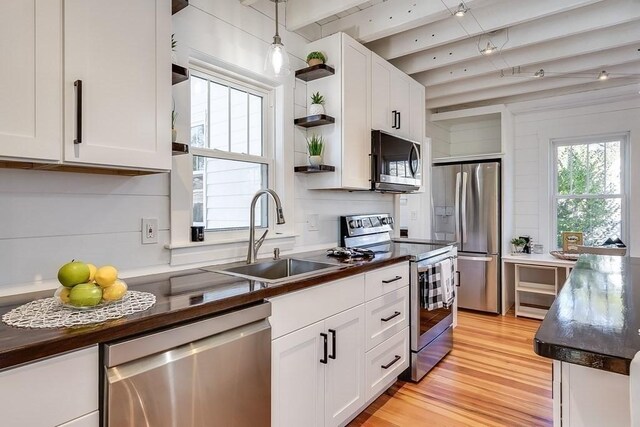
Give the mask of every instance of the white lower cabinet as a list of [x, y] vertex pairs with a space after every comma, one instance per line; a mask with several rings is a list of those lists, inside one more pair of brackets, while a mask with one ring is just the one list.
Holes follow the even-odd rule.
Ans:
[[97, 346], [88, 348], [49, 358], [0, 372], [0, 404], [1, 424], [8, 426], [48, 426], [98, 427], [98, 379], [99, 371]]
[[409, 365], [408, 353], [409, 349], [409, 332], [407, 327], [367, 353], [366, 360], [367, 401], [374, 398], [394, 383], [399, 374], [403, 372]]

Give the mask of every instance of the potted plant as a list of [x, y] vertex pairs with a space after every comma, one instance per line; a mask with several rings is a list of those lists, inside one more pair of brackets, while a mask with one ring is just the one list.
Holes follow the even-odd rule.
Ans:
[[315, 51], [308, 54], [306, 59], [308, 66], [312, 66], [326, 63], [326, 59], [325, 55], [321, 52], [317, 51]]
[[311, 95], [311, 104], [309, 110], [309, 115], [314, 115], [325, 114], [324, 103], [325, 101], [323, 96], [318, 92]]
[[175, 126], [176, 125], [176, 121], [178, 114], [175, 110], [175, 106], [174, 109], [172, 111], [172, 122], [171, 120], [172, 126], [172, 142], [176, 142], [177, 140], [177, 130]]
[[175, 35], [176, 34], [172, 34], [171, 37], [171, 55], [172, 63], [176, 63], [177, 62], [177, 58], [175, 50], [177, 46], [177, 42], [174, 37]]
[[526, 243], [525, 239], [520, 238], [518, 237], [519, 238], [514, 238], [509, 242], [511, 243], [513, 247], [514, 253], [519, 254], [521, 254]]
[[311, 138], [307, 138], [307, 144], [309, 156], [309, 162], [311, 166], [318, 166], [322, 164], [322, 155], [324, 146], [323, 137], [315, 134]]

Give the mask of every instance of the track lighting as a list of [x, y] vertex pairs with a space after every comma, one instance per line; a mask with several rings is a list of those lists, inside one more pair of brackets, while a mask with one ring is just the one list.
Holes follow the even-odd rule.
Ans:
[[541, 69], [533, 74], [535, 78], [540, 78], [544, 77], [545, 73], [543, 69]]
[[495, 45], [490, 41], [489, 41], [484, 49], [480, 50], [480, 53], [484, 55], [485, 54], [490, 54], [496, 51], [497, 49]]
[[604, 70], [598, 75], [597, 79], [600, 80], [607, 80], [609, 78], [609, 74]]
[[453, 14], [455, 16], [460, 17], [464, 16], [469, 9], [464, 3], [465, 2], [461, 2]]

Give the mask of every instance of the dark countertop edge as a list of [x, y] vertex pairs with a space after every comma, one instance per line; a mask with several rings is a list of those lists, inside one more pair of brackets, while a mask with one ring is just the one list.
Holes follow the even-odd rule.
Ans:
[[10, 368], [86, 347], [180, 325], [185, 322], [198, 320], [255, 303], [273, 297], [334, 281], [410, 260], [410, 256], [399, 256], [389, 259], [376, 261], [372, 263], [353, 265], [320, 275], [284, 283], [252, 292], [202, 304], [184, 308], [167, 313], [160, 313], [143, 317], [139, 319], [133, 319], [124, 324], [118, 324], [118, 319], [99, 324], [85, 326], [86, 329], [95, 328], [96, 330], [74, 335], [39, 341], [35, 343], [5, 351], [0, 350], [0, 370]]
[[629, 376], [631, 360], [593, 352], [567, 346], [551, 344], [541, 341], [536, 337], [534, 339], [534, 352], [540, 356], [563, 362], [570, 363], [586, 367]]

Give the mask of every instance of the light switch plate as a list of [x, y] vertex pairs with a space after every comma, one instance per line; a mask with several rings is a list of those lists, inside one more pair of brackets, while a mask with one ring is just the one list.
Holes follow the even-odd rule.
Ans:
[[142, 218], [142, 244], [158, 244], [158, 218]]
[[311, 214], [307, 216], [308, 231], [318, 231], [318, 227], [319, 215], [317, 214]]

